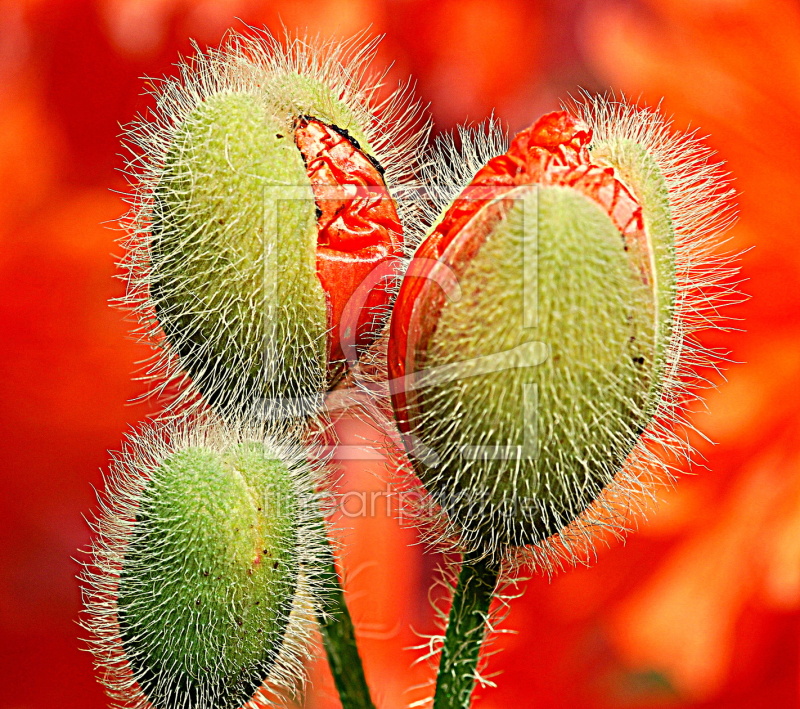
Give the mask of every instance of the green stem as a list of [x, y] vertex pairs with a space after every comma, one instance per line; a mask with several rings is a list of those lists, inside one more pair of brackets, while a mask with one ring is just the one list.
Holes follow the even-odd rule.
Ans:
[[489, 608], [497, 582], [500, 564], [489, 560], [477, 560], [465, 555], [463, 561], [448, 621], [438, 674], [433, 709], [469, 709], [476, 678], [477, 663], [485, 636]]
[[329, 543], [325, 543], [325, 558], [322, 578], [327, 602], [325, 612], [321, 614], [319, 619], [324, 643], [330, 667], [343, 709], [375, 709], [370, 694], [356, 643], [354, 628], [335, 566], [334, 556]]

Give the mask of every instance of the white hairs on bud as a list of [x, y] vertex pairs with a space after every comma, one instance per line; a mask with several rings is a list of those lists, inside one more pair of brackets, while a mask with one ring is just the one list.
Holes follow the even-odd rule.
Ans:
[[457, 126], [455, 133], [439, 134], [427, 157], [421, 161], [420, 175], [421, 181], [420, 192], [422, 198], [417, 201], [416, 219], [407, 228], [407, 252], [411, 256], [430, 230], [438, 223], [452, 202], [470, 182], [478, 171], [491, 159], [507, 151], [509, 141], [507, 132], [496, 117], [492, 116], [478, 125]]

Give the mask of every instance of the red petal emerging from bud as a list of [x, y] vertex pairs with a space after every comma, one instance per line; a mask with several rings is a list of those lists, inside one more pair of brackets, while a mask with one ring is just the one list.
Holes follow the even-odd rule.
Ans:
[[380, 166], [366, 155], [349, 135], [314, 118], [304, 117], [297, 122], [295, 141], [303, 156], [318, 208], [317, 273], [328, 299], [328, 353], [330, 362], [355, 359], [356, 349], [372, 344], [378, 333], [374, 322], [389, 301], [389, 287], [398, 269], [402, 247], [402, 229], [396, 209], [384, 182]]

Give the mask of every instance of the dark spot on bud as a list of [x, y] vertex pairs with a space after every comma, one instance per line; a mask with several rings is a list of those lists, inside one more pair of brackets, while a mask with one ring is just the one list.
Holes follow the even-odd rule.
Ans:
[[645, 362], [645, 358], [642, 356], [636, 356], [632, 358], [634, 363], [638, 365], [643, 365]]
[[277, 569], [279, 565], [279, 564], [278, 560], [275, 560], [273, 564], [273, 569]]
[[356, 147], [359, 151], [364, 152], [359, 143], [350, 133], [347, 129], [341, 127], [330, 123], [330, 128], [341, 135], [345, 138]]
[[284, 135], [279, 133], [276, 133], [275, 136], [277, 139], [281, 139], [284, 138]]
[[378, 161], [378, 160], [368, 153], [364, 152], [364, 154], [373, 166], [378, 171], [381, 176], [385, 176], [385, 169]]

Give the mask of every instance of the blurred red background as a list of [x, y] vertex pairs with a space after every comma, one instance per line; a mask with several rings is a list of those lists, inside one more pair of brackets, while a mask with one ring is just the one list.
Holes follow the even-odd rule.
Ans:
[[[652, 0], [604, 2], [585, 0], [272, 0], [0, 0], [0, 429], [4, 472], [0, 510], [0, 708], [107, 706], [79, 637], [76, 551], [90, 540], [83, 515], [92, 510], [103, 467], [128, 426], [144, 418], [154, 404], [125, 404], [145, 388], [131, 378], [146, 351], [128, 338], [123, 314], [106, 305], [123, 287], [114, 277], [119, 248], [113, 220], [123, 213], [119, 127], [148, 105], [140, 76], [169, 73], [180, 52], [191, 53], [189, 38], [215, 46], [227, 28], [248, 24], [347, 36], [366, 26], [385, 35], [379, 59], [393, 63], [392, 80], [413, 75], [440, 131], [496, 113], [514, 132], [582, 87], [594, 92], [612, 89], [652, 105], [660, 100], [679, 128], [699, 126], [737, 178], [742, 218], [733, 232], [734, 248], [754, 246], [742, 260], [751, 301], [734, 309], [745, 330], [708, 339], [734, 352], [726, 383], [708, 397], [709, 413], [696, 414], [696, 422], [718, 445], [702, 444], [705, 464], [680, 481], [627, 544], [602, 549], [594, 566], [528, 582], [503, 627], [520, 632], [500, 638], [489, 670], [501, 672], [497, 687], [481, 691], [475, 706], [489, 708], [599, 709], [669, 707], [715, 709], [800, 707], [800, 414], [800, 223], [795, 214], [800, 186], [800, 5], [784, 0]], [[355, 520], [348, 559], [348, 589], [369, 677], [382, 709], [405, 706], [425, 693], [410, 688], [431, 678], [432, 670], [407, 649], [433, 628], [428, 592], [436, 561], [409, 544], [415, 534], [380, 513]], [[380, 488], [383, 463], [349, 463], [347, 484], [359, 489]], [[318, 664], [307, 706], [336, 707], [330, 679]], [[351, 442], [372, 434], [353, 420], [342, 420], [339, 433]]]

